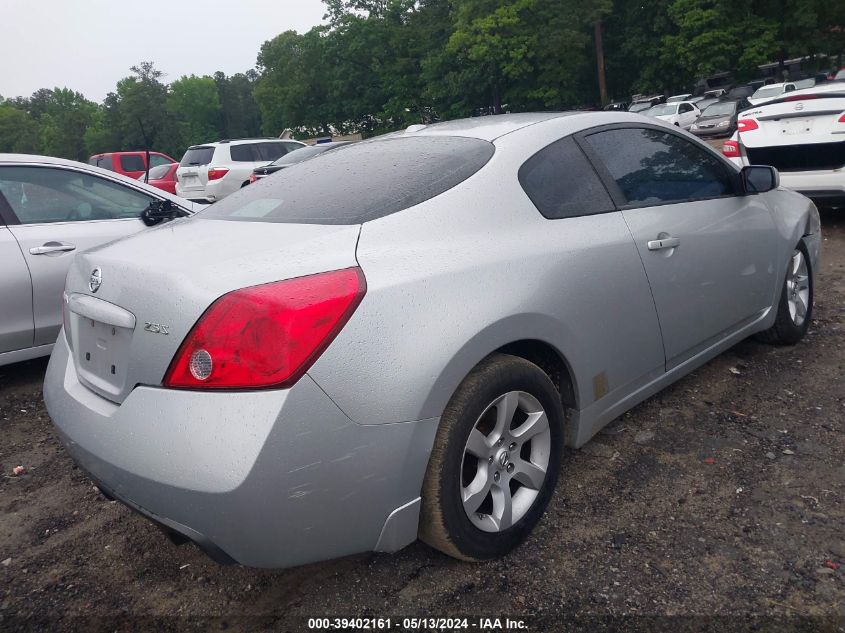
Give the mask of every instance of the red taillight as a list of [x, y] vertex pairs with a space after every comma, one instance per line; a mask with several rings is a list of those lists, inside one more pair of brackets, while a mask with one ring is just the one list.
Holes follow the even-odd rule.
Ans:
[[819, 95], [791, 95], [781, 99], [782, 102], [789, 102], [811, 100], [820, 98]]
[[843, 114], [838, 120], [838, 122], [843, 123], [845, 123], [845, 113], [843, 113]]
[[723, 142], [722, 148], [722, 152], [724, 156], [731, 158], [740, 158], [739, 144], [737, 141], [730, 140]]
[[759, 126], [756, 120], [752, 119], [740, 119], [737, 124], [737, 128], [738, 132], [747, 132], [759, 129]]
[[257, 181], [257, 177], [254, 173], [250, 175], [249, 181], [250, 183], [254, 183]]
[[229, 169], [227, 168], [209, 168], [207, 177], [209, 181], [217, 180], [224, 177], [228, 173]]
[[199, 319], [180, 346], [162, 382], [165, 387], [203, 389], [256, 389], [291, 386], [300, 378], [327, 347], [352, 315], [366, 292], [366, 281], [360, 268], [350, 268], [257, 286], [231, 292], [217, 299]]

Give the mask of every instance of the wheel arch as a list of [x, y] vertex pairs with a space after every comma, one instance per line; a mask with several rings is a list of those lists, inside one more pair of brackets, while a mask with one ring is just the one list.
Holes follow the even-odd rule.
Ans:
[[[537, 365], [549, 375], [561, 395], [562, 404], [568, 409], [579, 409], [581, 404], [579, 389], [581, 383], [571, 361], [575, 355], [575, 349], [564, 348], [559, 341], [574, 341], [566, 326], [552, 318], [541, 314], [515, 315], [490, 325], [474, 336], [453, 356], [440, 373], [426, 397], [422, 413], [424, 417], [437, 417], [441, 415], [452, 396], [469, 373], [486, 358], [495, 353], [506, 353], [523, 358]], [[528, 331], [532, 336], [525, 336]]]

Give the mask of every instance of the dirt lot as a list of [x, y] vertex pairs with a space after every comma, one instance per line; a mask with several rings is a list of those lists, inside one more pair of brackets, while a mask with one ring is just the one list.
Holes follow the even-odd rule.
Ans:
[[[774, 348], [748, 340], [627, 414], [582, 451], [567, 453], [560, 484], [544, 519], [528, 542], [505, 560], [475, 565], [454, 561], [418, 543], [395, 555], [366, 555], [289, 570], [267, 571], [215, 565], [191, 545], [174, 547], [156, 528], [117, 503], [109, 502], [76, 470], [54, 436], [40, 393], [45, 361], [0, 368], [0, 610], [0, 630], [40, 627], [63, 630], [140, 628], [155, 622], [160, 629], [305, 630], [308, 616], [466, 615], [497, 616], [532, 614], [587, 618], [625, 615], [771, 617], [763, 629], [841, 630], [845, 623], [845, 233], [845, 213], [824, 215], [825, 242], [813, 324], [806, 340], [795, 348]], [[676, 631], [684, 621], [697, 630], [712, 619], [678, 618], [665, 621]], [[530, 630], [563, 630], [550, 620], [534, 620]], [[732, 630], [737, 619], [718, 620], [718, 630]], [[22, 476], [10, 476], [18, 464], [26, 468]]]

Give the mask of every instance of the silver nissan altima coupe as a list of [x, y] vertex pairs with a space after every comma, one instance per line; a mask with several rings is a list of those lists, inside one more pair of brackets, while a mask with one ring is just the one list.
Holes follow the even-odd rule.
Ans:
[[44, 391], [48, 409], [69, 452], [103, 491], [165, 528], [175, 538], [192, 540], [217, 560], [263, 567], [288, 566], [366, 551], [395, 551], [419, 538], [454, 557], [476, 561], [503, 555], [518, 544], [541, 518], [562, 468], [562, 447], [580, 447], [609, 421], [737, 342], [755, 333], [773, 343], [796, 344], [809, 328], [820, 233], [818, 211], [806, 197], [779, 188], [777, 171], [766, 166], [738, 169], [685, 132], [636, 115], [609, 112], [506, 115], [422, 126], [341, 148], [273, 175], [198, 213], [77, 256], [66, 281], [63, 330], [51, 358]]

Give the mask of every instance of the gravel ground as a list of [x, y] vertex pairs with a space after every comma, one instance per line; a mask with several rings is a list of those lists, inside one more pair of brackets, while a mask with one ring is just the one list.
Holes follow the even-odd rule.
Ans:
[[[546, 515], [530, 539], [507, 558], [484, 564], [460, 563], [417, 543], [395, 555], [369, 554], [277, 572], [215, 565], [191, 545], [172, 546], [155, 527], [117, 503], [107, 501], [74, 466], [57, 441], [44, 408], [40, 386], [46, 361], [0, 367], [0, 629], [131, 630], [154, 624], [160, 629], [235, 630], [305, 630], [311, 616], [470, 615], [495, 617], [533, 615], [529, 630], [563, 630], [553, 618], [568, 617], [595, 630], [609, 616], [653, 616], [657, 619], [610, 620], [626, 627], [701, 629], [727, 630], [755, 618], [769, 618], [760, 630], [842, 630], [845, 625], [845, 310], [845, 213], [823, 215], [825, 238], [813, 325], [806, 340], [794, 348], [776, 348], [747, 340], [625, 415], [581, 451], [568, 451], [558, 488]], [[17, 477], [11, 473], [19, 464], [26, 469]]]

